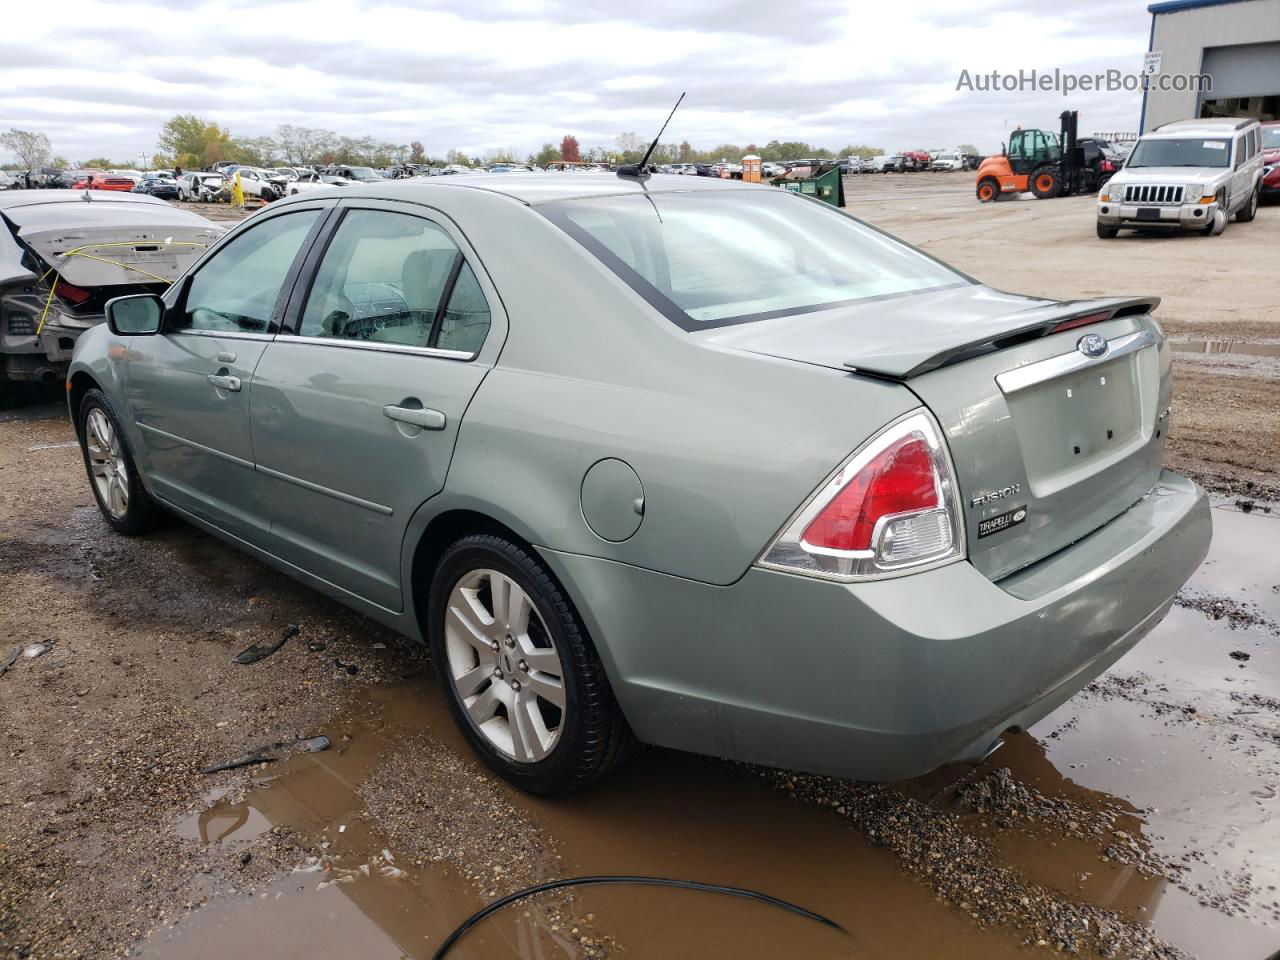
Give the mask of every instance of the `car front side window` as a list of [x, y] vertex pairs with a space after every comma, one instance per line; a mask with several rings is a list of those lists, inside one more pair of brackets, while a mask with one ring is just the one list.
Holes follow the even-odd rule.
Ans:
[[441, 227], [421, 217], [388, 211], [356, 209], [349, 212], [338, 227], [318, 269], [301, 318], [299, 335], [415, 347], [437, 347], [475, 352], [488, 329], [488, 307], [457, 245]]
[[299, 251], [322, 211], [308, 209], [277, 216], [251, 228], [231, 241], [194, 275], [187, 291], [182, 313], [169, 328], [172, 332], [203, 331], [266, 333], [282, 286]]

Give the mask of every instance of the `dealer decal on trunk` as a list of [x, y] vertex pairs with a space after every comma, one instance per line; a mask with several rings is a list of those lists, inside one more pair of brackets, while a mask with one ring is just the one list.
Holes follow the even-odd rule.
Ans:
[[1028, 511], [1026, 506], [1020, 506], [990, 518], [981, 521], [978, 526], [978, 539], [984, 538], [990, 535], [1001, 532], [1026, 521]]

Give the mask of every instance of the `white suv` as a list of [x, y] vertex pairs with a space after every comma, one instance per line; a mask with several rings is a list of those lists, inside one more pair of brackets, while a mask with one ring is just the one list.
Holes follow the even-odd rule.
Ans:
[[1097, 236], [1113, 239], [1121, 228], [1162, 228], [1200, 231], [1208, 235], [1222, 234], [1232, 214], [1240, 222], [1253, 221], [1259, 202], [1263, 171], [1260, 123], [1256, 119], [1214, 118], [1167, 123], [1140, 138], [1122, 168], [1100, 189], [1097, 205]]

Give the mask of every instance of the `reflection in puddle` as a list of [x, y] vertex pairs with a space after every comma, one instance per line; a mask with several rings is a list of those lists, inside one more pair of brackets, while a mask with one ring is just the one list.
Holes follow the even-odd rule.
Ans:
[[1173, 350], [1179, 352], [1213, 354], [1236, 354], [1250, 356], [1280, 356], [1280, 344], [1264, 343], [1256, 343], [1228, 340], [1174, 340], [1169, 342]]

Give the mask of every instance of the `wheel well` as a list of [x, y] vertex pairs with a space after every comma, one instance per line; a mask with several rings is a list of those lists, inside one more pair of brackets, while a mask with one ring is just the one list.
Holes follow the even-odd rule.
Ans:
[[533, 546], [505, 525], [482, 513], [468, 510], [450, 510], [432, 519], [423, 533], [414, 551], [410, 573], [410, 582], [418, 624], [424, 639], [427, 633], [426, 613], [432, 578], [442, 556], [449, 546], [463, 537], [475, 534], [489, 534], [501, 536], [535, 554]]
[[88, 390], [98, 386], [91, 376], [85, 372], [81, 371], [74, 374], [70, 381], [68, 389], [69, 409], [78, 436], [80, 429], [78, 411], [84, 396]]

